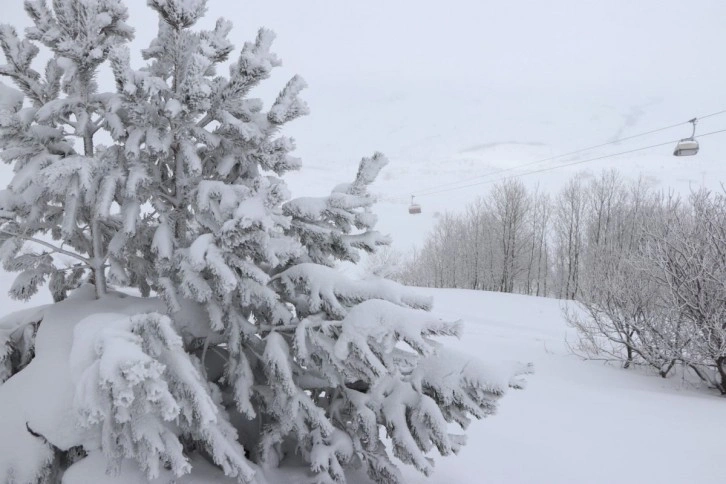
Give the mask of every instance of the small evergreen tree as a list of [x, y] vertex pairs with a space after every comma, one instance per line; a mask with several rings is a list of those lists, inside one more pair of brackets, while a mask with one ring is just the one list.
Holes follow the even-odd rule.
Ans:
[[[274, 35], [264, 29], [244, 47], [225, 78], [216, 69], [231, 57], [230, 23], [220, 19], [212, 30], [192, 30], [206, 10], [206, 0], [148, 0], [159, 17], [159, 34], [142, 53], [148, 65], [134, 70], [125, 42], [131, 37], [124, 7], [109, 0], [56, 0], [51, 8], [42, 1], [25, 1], [35, 26], [22, 41], [9, 26], [0, 30], [0, 37], [8, 63], [0, 73], [11, 77], [33, 107], [24, 107], [21, 94], [5, 95], [0, 122], [4, 160], [12, 162], [17, 175], [2, 197], [3, 260], [7, 269], [22, 270], [12, 293], [27, 298], [47, 277], [58, 301], [90, 271], [99, 298], [105, 294], [106, 277], [119, 286], [138, 288], [143, 296], [158, 295], [165, 305], [77, 325], [70, 362], [76, 378], [74, 407], [82, 427], [97, 438], [77, 442], [88, 451], [100, 450], [110, 464], [132, 458], [150, 479], [167, 469], [178, 477], [191, 471], [190, 457], [200, 455], [240, 482], [264, 482], [257, 465], [278, 466], [297, 453], [319, 482], [345, 482], [344, 469], [363, 466], [376, 483], [402, 481], [390, 454], [428, 474], [432, 469], [430, 449], [445, 455], [458, 452], [464, 437], [449, 433], [450, 421], [465, 428], [470, 419], [491, 415], [498, 399], [510, 386], [519, 387], [524, 368], [493, 372], [442, 347], [433, 337], [460, 334], [460, 322], [448, 323], [430, 315], [431, 301], [390, 280], [350, 281], [333, 268], [338, 261], [359, 261], [360, 251], [373, 252], [390, 241], [374, 230], [376, 221], [368, 188], [388, 161], [381, 153], [362, 160], [354, 181], [335, 187], [328, 197], [291, 199], [282, 177], [302, 164], [292, 154], [294, 141], [278, 133], [285, 124], [308, 112], [298, 95], [306, 83], [293, 76], [268, 110], [248, 94], [281, 63], [270, 50]], [[116, 93], [98, 94], [93, 78], [96, 67], [108, 58], [115, 77]], [[37, 51], [32, 40], [44, 42], [54, 54], [43, 77], [29, 67]], [[94, 146], [93, 135], [103, 129], [113, 141], [110, 146]], [[47, 249], [42, 252], [22, 251], [28, 241]], [[62, 266], [58, 254], [76, 259], [74, 265]], [[83, 155], [77, 153], [72, 137], [83, 141]], [[10, 366], [7, 373], [20, 371], [20, 365]]]
[[[91, 273], [99, 296], [106, 292], [107, 241], [119, 229], [118, 216], [109, 214], [109, 207], [117, 193], [123, 174], [118, 164], [117, 149], [96, 144], [97, 135], [104, 127], [114, 125], [117, 95], [99, 92], [95, 78], [98, 69], [114, 47], [131, 39], [133, 31], [126, 23], [127, 13], [125, 6], [113, 0], [55, 2], [52, 11], [44, 1], [25, 1], [25, 8], [35, 25], [27, 31], [27, 38], [21, 40], [13, 27], [5, 25], [0, 27], [0, 42], [7, 64], [0, 66], [0, 75], [11, 78], [28, 102], [24, 104], [16, 92], [10, 98], [13, 102], [5, 104], [0, 122], [0, 143], [3, 161], [13, 164], [15, 176], [0, 198], [3, 210], [0, 231], [3, 243], [0, 253], [5, 270], [21, 271], [11, 291], [14, 297], [28, 299], [43, 281], [49, 281], [55, 300], [64, 299], [67, 289], [77, 287], [80, 280]], [[42, 74], [31, 68], [39, 49], [33, 41], [42, 42], [53, 54]], [[35, 249], [17, 256], [27, 241], [34, 242]], [[64, 255], [67, 262], [61, 265], [53, 263], [56, 255]]]

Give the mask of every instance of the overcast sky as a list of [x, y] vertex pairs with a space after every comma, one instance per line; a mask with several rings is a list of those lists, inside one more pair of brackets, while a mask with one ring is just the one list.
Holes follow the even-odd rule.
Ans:
[[[304, 160], [303, 174], [288, 179], [294, 194], [316, 194], [353, 175], [359, 158], [380, 149], [393, 160], [377, 188], [384, 202], [441, 182], [470, 179], [484, 173], [687, 120], [692, 117], [726, 109], [726, 3], [722, 0], [552, 0], [548, 1], [402, 0], [335, 1], [331, 0], [211, 0], [203, 27], [209, 27], [222, 15], [234, 23], [231, 39], [238, 48], [264, 25], [279, 34], [274, 49], [284, 62], [257, 94], [269, 103], [292, 75], [301, 74], [311, 86], [303, 94], [313, 112], [286, 129], [298, 140], [298, 153]], [[593, 170], [613, 165], [634, 175], [643, 171], [666, 185], [706, 181], [714, 185], [726, 179], [726, 135], [704, 138], [698, 158], [674, 159], [671, 146], [636, 155], [585, 165]], [[418, 239], [431, 222], [426, 213], [459, 208], [483, 190], [468, 189], [426, 201], [425, 212], [398, 240]], [[144, 0], [126, 0], [136, 35], [131, 51], [146, 47], [156, 32], [157, 19]], [[684, 137], [690, 134], [688, 126], [595, 153], [601, 154]], [[2, 0], [2, 21], [23, 27], [28, 25], [20, 0]], [[554, 186], [571, 175], [572, 169], [526, 179]], [[699, 133], [726, 127], [725, 115], [700, 122]], [[401, 231], [401, 220], [382, 216], [382, 226], [392, 232]], [[388, 211], [405, 213], [405, 206], [390, 206]]]
[[[630, 107], [669, 102], [674, 119], [680, 119], [681, 109], [692, 109], [686, 116], [698, 109], [720, 108], [726, 77], [725, 32], [726, 2], [715, 0], [615, 0], [603, 1], [569, 0], [541, 1], [409, 0], [356, 2], [325, 0], [210, 0], [206, 25], [211, 26], [217, 17], [226, 16], [236, 25], [231, 36], [237, 46], [253, 38], [257, 28], [264, 25], [278, 32], [275, 48], [285, 64], [265, 87], [271, 94], [292, 75], [299, 72], [311, 85], [307, 93], [316, 121], [301, 120], [301, 124], [312, 123], [306, 139], [318, 152], [328, 124], [333, 131], [358, 113], [354, 108], [361, 105], [369, 117], [372, 103], [383, 105], [382, 113], [391, 118], [385, 105], [404, 101], [398, 113], [428, 103], [442, 108], [423, 117], [452, 119], [474, 103], [480, 103], [478, 122], [494, 127], [492, 120], [514, 118], [510, 136], [538, 137], [536, 130], [528, 129], [529, 119], [545, 113], [551, 122], [563, 121], [580, 126], [605, 105], [622, 109], [626, 118]], [[135, 47], [146, 47], [155, 33], [157, 20], [143, 0], [127, 0], [132, 24], [136, 29]], [[20, 0], [3, 0], [2, 21], [24, 27], [28, 22]], [[364, 119], [370, 124], [387, 126], [390, 119]], [[574, 120], [567, 103], [583, 108]], [[511, 104], [491, 103], [491, 100], [509, 99]], [[564, 102], [561, 114], [555, 107]], [[381, 132], [371, 126], [372, 135]]]

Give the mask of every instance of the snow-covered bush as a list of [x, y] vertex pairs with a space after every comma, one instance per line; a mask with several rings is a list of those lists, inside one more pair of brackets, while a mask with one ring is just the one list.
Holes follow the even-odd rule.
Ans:
[[587, 357], [603, 357], [622, 362], [627, 369], [632, 363], [650, 365], [664, 378], [677, 365], [691, 369], [708, 385], [726, 394], [726, 327], [723, 320], [726, 315], [726, 256], [723, 249], [726, 244], [726, 198], [724, 194], [702, 190], [692, 193], [685, 201], [675, 197], [654, 196], [631, 205], [627, 211], [612, 214], [609, 220], [614, 227], [631, 225], [635, 227], [625, 244], [618, 244], [612, 233], [608, 243], [592, 249], [576, 300], [579, 308], [566, 314], [568, 321], [579, 331], [579, 340], [575, 349]]
[[[24, 4], [34, 23], [22, 40], [11, 27], [0, 27], [0, 41], [7, 61], [0, 74], [10, 77], [21, 91], [3, 87], [0, 108], [0, 144], [4, 161], [12, 163], [16, 176], [0, 197], [0, 256], [6, 269], [20, 271], [11, 295], [27, 299], [46, 281], [58, 303], [43, 309], [41, 316], [12, 318], [0, 325], [0, 375], [8, 381], [0, 387], [0, 408], [26, 393], [43, 394], [41, 377], [52, 364], [56, 394], [52, 412], [42, 412], [39, 402], [25, 413], [10, 412], [0, 417], [0, 434], [21, 433], [17, 449], [0, 457], [0, 478], [20, 483], [66, 474], [69, 481], [107, 467], [127, 479], [181, 476], [212, 464], [225, 476], [241, 482], [265, 482], [264, 469], [303, 460], [315, 482], [345, 482], [345, 469], [361, 466], [375, 482], [401, 482], [393, 456], [427, 474], [432, 471], [431, 449], [445, 455], [456, 453], [465, 440], [449, 424], [465, 428], [471, 419], [489, 416], [508, 387], [520, 387], [529, 367], [492, 368], [447, 350], [435, 337], [460, 335], [461, 322], [446, 322], [430, 314], [432, 301], [397, 283], [383, 279], [350, 280], [334, 269], [338, 261], [358, 262], [361, 251], [372, 253], [390, 241], [374, 229], [376, 221], [368, 188], [388, 161], [381, 153], [362, 160], [355, 178], [323, 197], [292, 199], [281, 176], [300, 167], [293, 140], [279, 133], [285, 124], [308, 112], [298, 95], [306, 83], [295, 75], [268, 109], [248, 94], [281, 63], [270, 50], [274, 35], [263, 28], [230, 64], [227, 78], [216, 69], [231, 58], [230, 23], [221, 18], [211, 30], [192, 30], [206, 10], [206, 0], [148, 0], [159, 17], [159, 34], [142, 53], [147, 65], [134, 69], [126, 43], [132, 36], [125, 7], [116, 0], [29, 0]], [[108, 60], [116, 81], [116, 92], [101, 92], [94, 78], [97, 67]], [[45, 44], [53, 55], [42, 75], [30, 66], [38, 50], [34, 42]], [[107, 282], [140, 291], [140, 299], [107, 289]]]
[[648, 265], [639, 252], [622, 250], [616, 257], [604, 257], [597, 262], [593, 260], [580, 279], [580, 291], [576, 298], [577, 305], [564, 310], [569, 324], [578, 330], [578, 341], [570, 348], [577, 354], [586, 358], [604, 358], [622, 362], [623, 368], [628, 368], [633, 364], [644, 364], [652, 367], [664, 378], [681, 359], [689, 339], [686, 327], [666, 302], [664, 289], [651, 275]]
[[[726, 396], [726, 251], [726, 192], [715, 193], [702, 189], [691, 193], [686, 203], [668, 207], [661, 218], [649, 230], [645, 254], [653, 277], [661, 286], [666, 295], [665, 301], [673, 314], [677, 315], [677, 322], [685, 337], [680, 335], [680, 341], [685, 341], [680, 356], [680, 361], [694, 370], [702, 380]], [[663, 328], [663, 332], [672, 333], [668, 328]]]

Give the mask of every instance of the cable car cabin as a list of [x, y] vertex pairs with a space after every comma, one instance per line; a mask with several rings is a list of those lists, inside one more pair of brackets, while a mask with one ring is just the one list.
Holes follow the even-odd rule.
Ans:
[[415, 203], [415, 196], [411, 194], [411, 202], [408, 210], [409, 214], [420, 214], [421, 212], [421, 207], [419, 204]]
[[678, 142], [673, 154], [676, 156], [692, 156], [697, 154], [699, 149], [699, 145], [697, 141], [692, 138], [687, 138], [689, 139], [684, 139]]
[[697, 154], [699, 149], [699, 143], [695, 140], [696, 124], [698, 120], [697, 118], [694, 118], [688, 121], [692, 125], [693, 132], [689, 138], [682, 139], [678, 142], [673, 154], [676, 156], [692, 156]]

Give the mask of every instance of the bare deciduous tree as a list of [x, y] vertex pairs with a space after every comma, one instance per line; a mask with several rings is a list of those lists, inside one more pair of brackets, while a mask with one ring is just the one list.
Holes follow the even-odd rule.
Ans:
[[554, 216], [554, 238], [556, 246], [555, 251], [555, 269], [558, 281], [558, 297], [566, 299], [573, 299], [578, 292], [580, 260], [583, 249], [584, 229], [584, 218], [586, 206], [587, 195], [582, 177], [578, 176], [572, 178], [562, 191], [558, 194]]
[[523, 255], [527, 245], [526, 220], [530, 207], [530, 201], [525, 187], [520, 180], [508, 180], [494, 186], [491, 196], [491, 206], [495, 221], [495, 228], [501, 247], [501, 271], [499, 279], [499, 290], [503, 292], [513, 292], [516, 280], [523, 269]]

